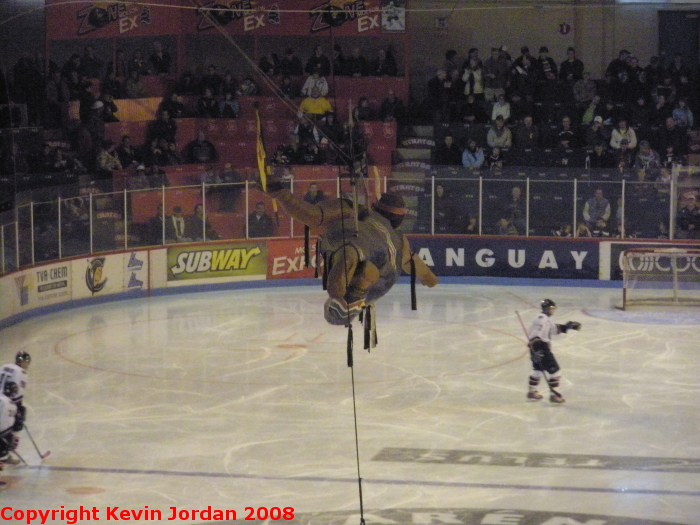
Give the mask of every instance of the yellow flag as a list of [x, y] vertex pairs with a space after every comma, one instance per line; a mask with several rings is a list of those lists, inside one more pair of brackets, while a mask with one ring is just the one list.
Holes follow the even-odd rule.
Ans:
[[267, 171], [267, 164], [262, 131], [262, 127], [259, 112], [256, 108], [256, 123], [257, 127], [256, 150], [256, 154], [259, 174], [261, 185], [264, 191], [266, 191]]

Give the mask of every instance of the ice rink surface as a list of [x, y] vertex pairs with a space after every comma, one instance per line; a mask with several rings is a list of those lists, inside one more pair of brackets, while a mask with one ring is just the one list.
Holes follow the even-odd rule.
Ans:
[[[234, 510], [241, 524], [252, 511], [262, 518], [293, 507], [294, 524], [361, 524], [352, 379], [354, 374], [363, 515], [367, 524], [601, 525], [700, 524], [700, 315], [695, 313], [619, 313], [612, 308], [622, 292], [618, 289], [448, 284], [418, 291], [418, 312], [411, 312], [408, 285], [400, 284], [377, 304], [379, 346], [370, 353], [362, 350], [362, 331], [356, 322], [353, 374], [346, 364], [346, 329], [326, 325], [321, 311], [325, 293], [318, 287], [264, 288], [175, 295], [102, 304], [36, 317], [0, 332], [2, 361], [11, 362], [16, 351], [25, 350], [33, 356], [26, 399], [29, 428], [40, 450], [52, 452], [42, 465], [27, 434], [22, 431], [19, 452], [30, 466], [7, 467], [0, 477], [9, 484], [0, 492], [0, 507], [16, 510], [93, 509], [101, 522], [110, 521], [109, 510], [149, 511], [132, 515], [132, 521], [170, 517], [175, 506], [179, 523], [214, 522], [216, 510]], [[526, 401], [529, 358], [516, 310], [529, 326], [545, 297], [558, 302], [557, 321], [580, 320], [584, 330], [556, 337], [553, 350], [562, 368], [565, 405]], [[58, 515], [46, 523], [68, 523]]]

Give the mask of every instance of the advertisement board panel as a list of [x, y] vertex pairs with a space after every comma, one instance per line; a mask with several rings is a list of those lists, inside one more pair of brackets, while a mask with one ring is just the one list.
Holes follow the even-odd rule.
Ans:
[[206, 244], [182, 246], [171, 246], [167, 248], [167, 274], [168, 286], [187, 284], [199, 284], [216, 283], [229, 281], [265, 279], [267, 272], [267, 244], [263, 241], [220, 244]]
[[123, 291], [124, 271], [123, 264], [124, 254], [113, 254], [111, 255], [82, 258], [71, 261], [73, 280], [72, 288], [73, 292], [72, 296], [73, 300], [107, 295]]
[[559, 240], [547, 240], [516, 238], [454, 237], [435, 238], [409, 236], [411, 247], [438, 276], [471, 276], [568, 279], [597, 279], [599, 266], [598, 243], [589, 241], [563, 242]]
[[304, 247], [304, 243], [303, 239], [295, 239], [275, 241], [268, 241], [267, 279], [294, 278], [302, 278], [313, 277], [315, 272], [316, 238], [310, 239], [310, 267], [305, 267]]

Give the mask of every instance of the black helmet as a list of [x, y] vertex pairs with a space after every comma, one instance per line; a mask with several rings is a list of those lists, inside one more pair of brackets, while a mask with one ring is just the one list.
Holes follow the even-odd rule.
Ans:
[[556, 306], [555, 302], [550, 299], [546, 299], [541, 302], [541, 306], [542, 312], [548, 315], [552, 314], [551, 313], [550, 309], [556, 308]]
[[16, 395], [18, 391], [18, 387], [16, 383], [14, 382], [8, 381], [4, 383], [3, 394], [11, 399]]
[[31, 355], [24, 351], [19, 351], [16, 355], [15, 363], [16, 365], [20, 365], [26, 362], [28, 366], [31, 362]]

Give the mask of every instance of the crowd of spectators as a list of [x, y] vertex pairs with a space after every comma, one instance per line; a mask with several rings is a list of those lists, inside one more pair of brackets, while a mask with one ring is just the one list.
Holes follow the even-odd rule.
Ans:
[[641, 67], [638, 60], [625, 49], [607, 66], [603, 80], [593, 80], [573, 47], [568, 49], [565, 59], [557, 65], [546, 46], [540, 46], [538, 56], [531, 55], [528, 47], [523, 45], [519, 56], [512, 60], [505, 47], [492, 48], [490, 57], [482, 61], [478, 49], [471, 48], [463, 61], [458, 59], [456, 51], [448, 49], [442, 66], [428, 84], [428, 96], [424, 104], [437, 127], [433, 163], [484, 169], [505, 166], [556, 166], [629, 169], [644, 167], [658, 177], [660, 167], [683, 162], [697, 162], [693, 156], [700, 153], [699, 134], [695, 128], [694, 115], [698, 95], [694, 72], [684, 64], [682, 56], [677, 53], [667, 64], [653, 56], [646, 67]]

